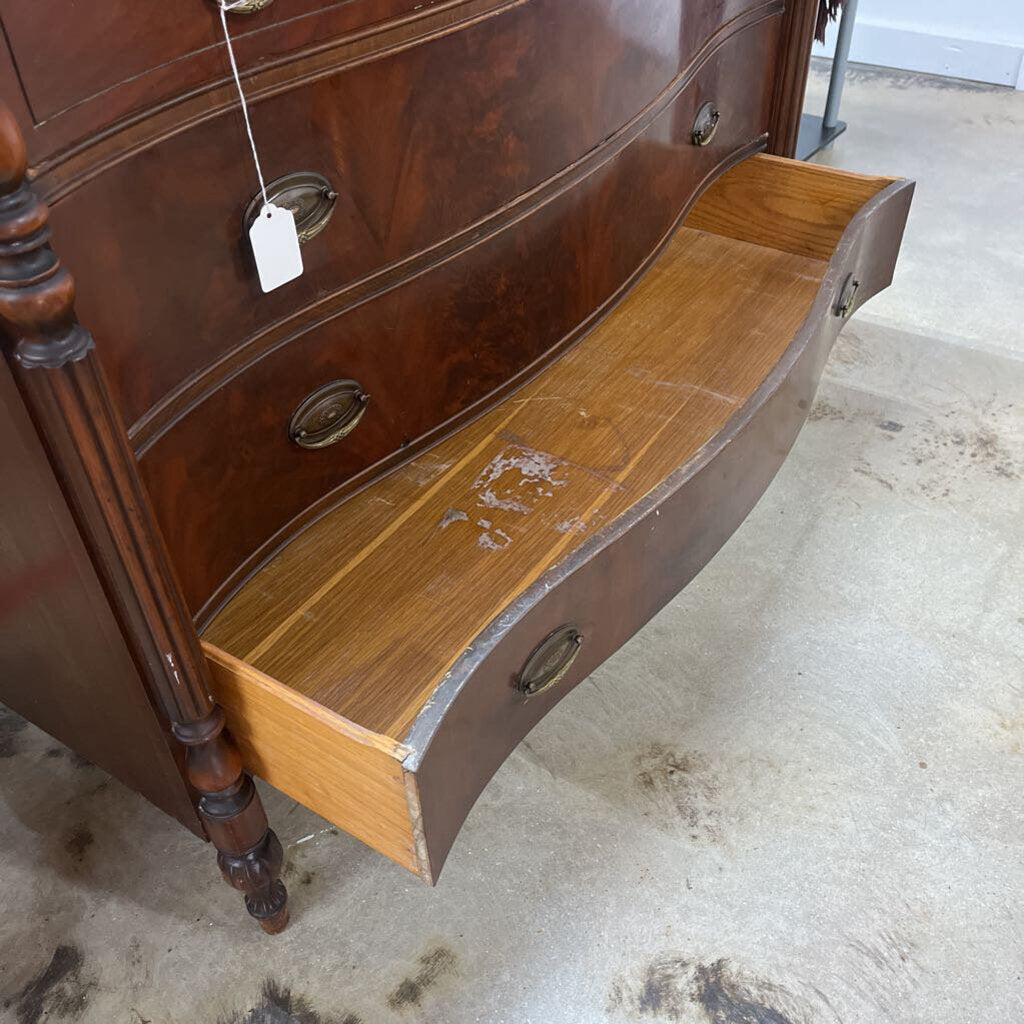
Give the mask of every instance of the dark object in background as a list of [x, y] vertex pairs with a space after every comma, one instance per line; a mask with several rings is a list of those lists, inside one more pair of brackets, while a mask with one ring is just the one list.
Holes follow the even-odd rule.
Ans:
[[857, 0], [820, 0], [815, 27], [815, 37], [817, 41], [824, 43], [828, 22], [842, 13], [836, 44], [826, 105], [822, 116], [802, 113], [796, 147], [796, 159], [808, 160], [820, 150], [831, 143], [846, 130], [846, 122], [839, 120], [839, 113], [857, 8]]
[[820, 0], [819, 8], [815, 31], [815, 40], [824, 43], [828, 22], [838, 18], [840, 13], [846, 7], [846, 0]]

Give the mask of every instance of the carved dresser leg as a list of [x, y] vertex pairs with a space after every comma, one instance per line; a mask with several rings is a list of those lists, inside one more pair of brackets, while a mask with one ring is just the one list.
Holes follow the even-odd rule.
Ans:
[[280, 877], [284, 852], [276, 835], [269, 827], [262, 803], [251, 778], [243, 769], [240, 755], [224, 729], [224, 715], [217, 706], [213, 712], [199, 721], [173, 726], [174, 735], [188, 747], [187, 765], [189, 781], [200, 794], [198, 809], [211, 839], [218, 851], [218, 864], [225, 881], [244, 894], [247, 910], [268, 934], [280, 933], [288, 924], [287, 891]]
[[282, 931], [288, 922], [287, 893], [279, 878], [283, 856], [278, 838], [269, 830], [262, 803], [233, 743], [224, 730], [224, 714], [213, 702], [208, 670], [190, 615], [171, 566], [118, 411], [89, 333], [75, 319], [73, 279], [51, 248], [47, 209], [28, 185], [26, 147], [12, 112], [0, 101], [0, 353], [7, 360], [140, 673], [180, 741], [188, 747], [187, 776], [200, 797], [198, 811], [219, 854], [217, 859], [226, 881], [245, 894], [246, 907], [268, 934]]

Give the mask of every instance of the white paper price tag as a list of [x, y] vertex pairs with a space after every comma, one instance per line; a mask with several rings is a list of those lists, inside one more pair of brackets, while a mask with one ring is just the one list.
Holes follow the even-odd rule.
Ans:
[[250, 242], [263, 292], [267, 293], [299, 277], [303, 272], [302, 256], [294, 216], [291, 210], [268, 203], [262, 209], [249, 231]]

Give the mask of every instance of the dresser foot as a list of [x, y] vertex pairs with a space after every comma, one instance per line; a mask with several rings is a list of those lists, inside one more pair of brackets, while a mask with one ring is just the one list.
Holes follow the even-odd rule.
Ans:
[[276, 934], [284, 930], [288, 923], [287, 891], [279, 877], [283, 861], [282, 847], [275, 833], [267, 829], [261, 841], [252, 849], [240, 855], [219, 851], [217, 860], [222, 874], [227, 883], [244, 894], [246, 909], [267, 934]]
[[188, 748], [187, 768], [189, 781], [200, 794], [198, 809], [210, 839], [218, 851], [218, 865], [226, 882], [244, 895], [247, 911], [267, 934], [278, 934], [288, 925], [287, 891], [280, 877], [283, 860], [283, 849], [276, 835], [269, 827], [263, 806], [251, 777], [244, 771], [238, 750], [224, 729], [224, 713], [217, 706], [209, 715], [193, 723], [174, 725], [173, 732]]

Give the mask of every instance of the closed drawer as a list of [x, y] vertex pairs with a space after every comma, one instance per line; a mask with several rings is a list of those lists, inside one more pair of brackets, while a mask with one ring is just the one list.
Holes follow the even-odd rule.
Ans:
[[[763, 145], [769, 116], [772, 52], [779, 22], [773, 17], [749, 26], [727, 39], [648, 123], [613, 155], [601, 154], [548, 192], [505, 214], [462, 250], [347, 310], [323, 314], [320, 322], [297, 333], [290, 323], [262, 340], [268, 351], [236, 372], [228, 361], [203, 382], [182, 416], [142, 451], [141, 468], [192, 609], [203, 618], [296, 522], [318, 513], [321, 499], [333, 500], [419, 450], [499, 398], [591, 326], [651, 256], [701, 186], [724, 167]], [[289, 438], [290, 417], [307, 397], [335, 380], [355, 380], [371, 398], [357, 429], [329, 448], [306, 451]], [[699, 111], [710, 106], [721, 113], [713, 137], [700, 146], [692, 138]], [[739, 66], [757, 70], [757, 78], [725, 71]]]
[[[608, 0], [535, 0], [411, 46], [361, 56], [359, 62], [314, 69], [305, 78], [253, 93], [252, 116], [264, 170], [270, 181], [301, 171], [321, 175], [338, 195], [329, 224], [304, 250], [305, 274], [272, 294], [260, 294], [245, 243], [243, 214], [258, 189], [237, 105], [186, 128], [165, 125], [163, 140], [124, 154], [109, 140], [108, 161], [55, 203], [52, 218], [54, 236], [68, 265], [75, 268], [81, 317], [104, 342], [103, 358], [125, 421], [141, 445], [173, 414], [177, 393], [229, 355], [263, 345], [263, 333], [286, 320], [316, 316], [351, 299], [351, 289], [377, 291], [381, 272], [420, 272], [438, 247], [469, 246], [477, 226], [532, 190], [562, 188], [561, 174], [589, 157], [609, 156], [627, 135], [688, 77], [705, 44], [764, 16], [776, 24], [781, 3], [738, 0], [706, 6], [712, 12], [683, 18], [679, 0], [656, 0], [629, 33], [603, 15]], [[736, 63], [737, 97], [761, 107], [764, 81], [774, 72], [774, 49], [766, 49], [752, 66]], [[124, 301], [107, 301], [112, 286]]]
[[854, 308], [890, 282], [913, 186], [757, 155], [728, 172], [708, 191], [630, 296], [591, 334], [516, 394], [412, 463], [386, 476], [319, 520], [264, 567], [215, 618], [203, 637], [216, 691], [250, 769], [427, 880], [435, 880], [463, 819], [492, 773], [533, 725], [689, 581], [729, 537], [768, 486], [805, 419], [832, 341]]
[[[110, 0], [102, 6], [58, 0], [1, 0], [0, 11], [28, 102], [37, 122], [49, 120], [104, 94], [121, 113], [182, 93], [210, 79], [223, 77], [227, 69], [222, 30], [215, 0]], [[415, 10], [423, 5], [411, 0], [250, 0], [251, 8], [230, 13], [229, 23], [243, 67], [248, 67]]]

